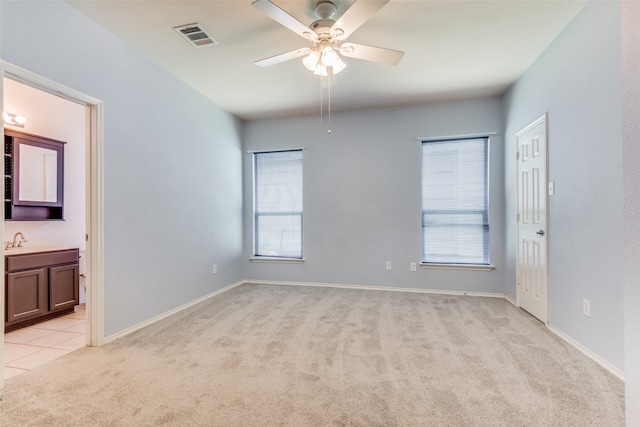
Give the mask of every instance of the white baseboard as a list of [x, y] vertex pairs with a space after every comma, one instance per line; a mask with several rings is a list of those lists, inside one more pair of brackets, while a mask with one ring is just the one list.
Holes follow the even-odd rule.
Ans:
[[240, 281], [233, 284], [210, 293], [187, 303], [161, 314], [138, 324], [106, 337], [104, 341], [105, 344], [112, 342], [129, 334], [170, 316], [193, 306], [208, 299], [225, 292], [245, 283], [245, 281]]
[[504, 294], [498, 293], [473, 292], [446, 290], [411, 288], [388, 287], [380, 286], [371, 286], [347, 284], [324, 283], [316, 282], [304, 282], [276, 281], [254, 280], [246, 280], [242, 283], [252, 283], [256, 284], [277, 285], [300, 286], [323, 287], [327, 287], [349, 289], [406, 292], [420, 293], [437, 294], [449, 295], [470, 296], [483, 297], [504, 298]]
[[617, 377], [623, 381], [625, 381], [624, 374], [623, 372], [606, 361], [579, 343], [567, 335], [547, 324], [547, 329], [570, 344], [582, 353], [597, 363]]
[[503, 296], [505, 300], [506, 300], [516, 307], [518, 307], [517, 303], [507, 295], [505, 293]]
[[503, 298], [504, 294], [492, 293], [434, 290], [429, 289], [411, 288], [401, 288], [370, 286], [340, 284], [308, 282], [271, 281], [257, 280], [242, 280], [233, 284], [203, 296], [145, 321], [111, 335], [105, 338], [104, 343], [107, 344], [170, 316], [193, 306], [201, 302], [239, 286], [245, 284], [255, 284], [278, 285], [327, 287], [351, 289], [372, 290], [407, 292], [438, 294], [461, 295], [483, 297], [492, 297]]
[[[547, 329], [571, 345], [579, 351], [597, 363], [602, 367], [623, 381], [624, 381], [624, 373], [576, 341], [567, 335], [546, 323]], [[519, 308], [518, 304], [508, 296], [504, 294], [504, 298], [518, 308]]]

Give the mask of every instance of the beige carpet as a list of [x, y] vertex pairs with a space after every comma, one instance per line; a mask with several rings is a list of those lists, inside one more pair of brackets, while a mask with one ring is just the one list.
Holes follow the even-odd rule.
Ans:
[[544, 328], [540, 323], [502, 299], [314, 287], [243, 285], [101, 348], [85, 348], [6, 382], [0, 405], [0, 426], [11, 426], [445, 426], [624, 426], [623, 383]]

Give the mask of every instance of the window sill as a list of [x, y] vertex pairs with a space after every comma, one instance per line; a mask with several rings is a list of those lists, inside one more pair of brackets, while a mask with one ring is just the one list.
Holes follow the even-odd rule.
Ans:
[[490, 271], [495, 269], [494, 265], [490, 265], [462, 264], [450, 264], [428, 263], [421, 263], [420, 266], [423, 269], [445, 269], [460, 270], [483, 271]]
[[304, 263], [304, 259], [294, 258], [269, 257], [253, 257], [249, 258], [250, 262], [263, 263], [286, 263], [297, 264]]

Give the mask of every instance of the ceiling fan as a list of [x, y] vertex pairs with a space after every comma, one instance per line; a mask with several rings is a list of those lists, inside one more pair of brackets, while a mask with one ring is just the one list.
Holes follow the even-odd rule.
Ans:
[[346, 66], [340, 55], [364, 60], [392, 65], [397, 65], [404, 55], [405, 52], [344, 41], [347, 38], [386, 4], [390, 0], [372, 0], [360, 1], [356, 0], [343, 15], [336, 19], [337, 7], [333, 1], [321, 0], [315, 5], [314, 12], [318, 19], [308, 27], [269, 0], [258, 0], [252, 3], [254, 7], [284, 26], [309, 41], [311, 47], [304, 47], [254, 62], [257, 66], [266, 67], [300, 57], [304, 57], [303, 62], [306, 68], [318, 75], [325, 76], [336, 74], [343, 70]]

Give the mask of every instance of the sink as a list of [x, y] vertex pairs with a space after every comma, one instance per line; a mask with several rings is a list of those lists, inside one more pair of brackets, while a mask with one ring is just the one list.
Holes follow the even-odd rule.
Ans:
[[24, 252], [30, 249], [31, 248], [25, 247], [18, 247], [16, 248], [11, 248], [5, 249], [5, 252], [9, 252], [13, 253], [20, 252]]
[[5, 249], [4, 254], [7, 255], [14, 255], [32, 253], [49, 252], [63, 250], [71, 249], [70, 247], [60, 246], [34, 246], [32, 247], [28, 246], [24, 247], [11, 248]]

